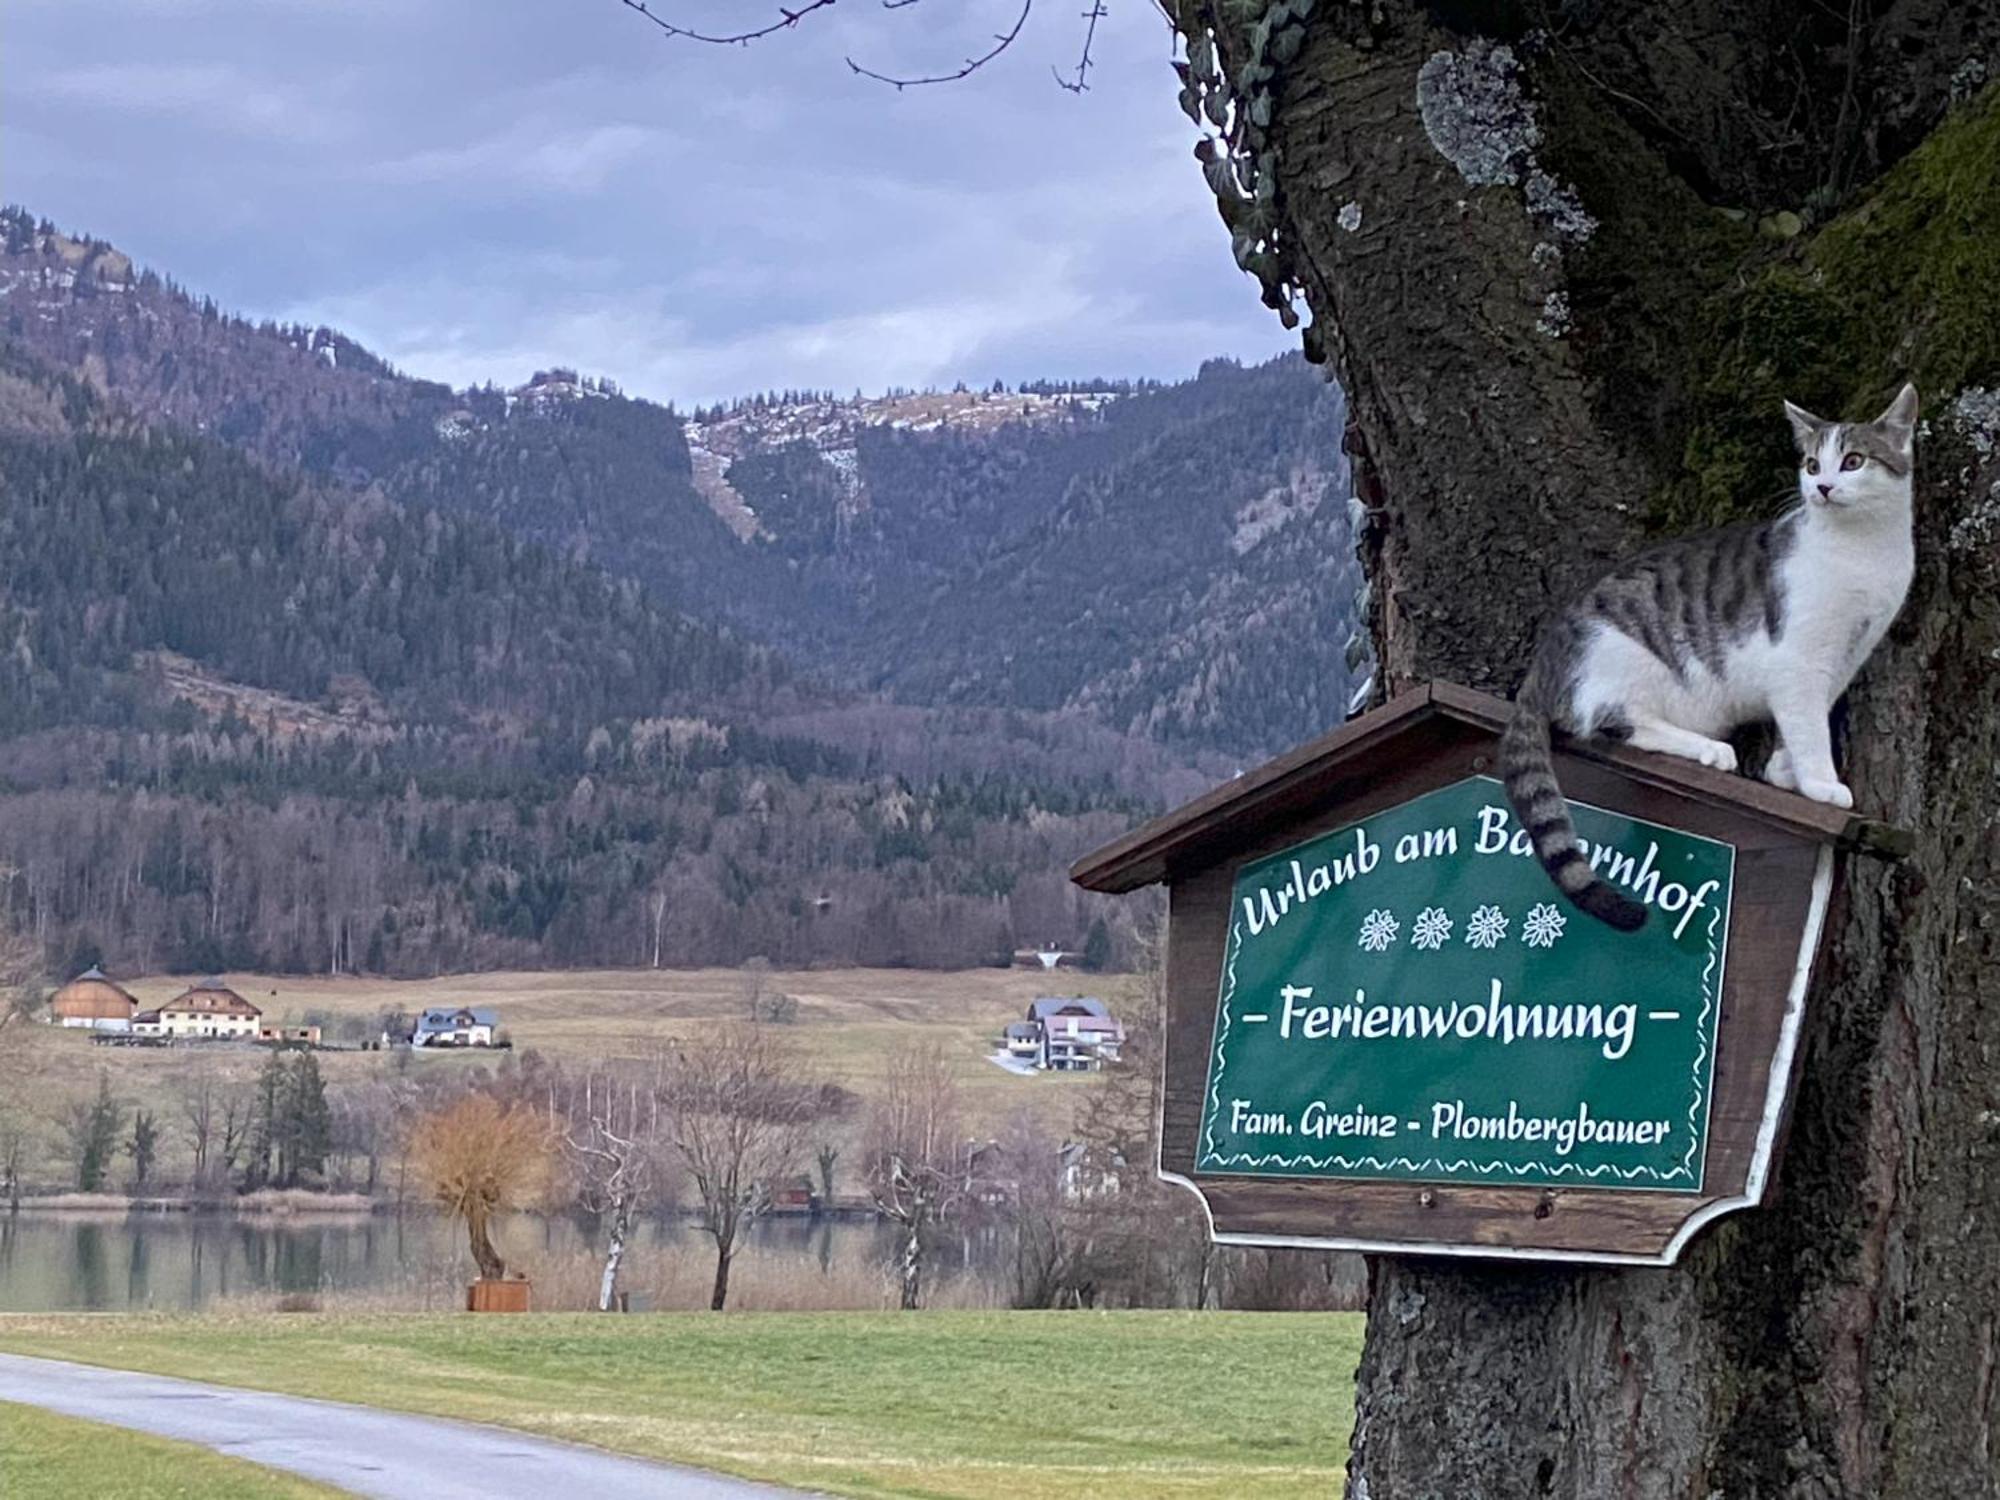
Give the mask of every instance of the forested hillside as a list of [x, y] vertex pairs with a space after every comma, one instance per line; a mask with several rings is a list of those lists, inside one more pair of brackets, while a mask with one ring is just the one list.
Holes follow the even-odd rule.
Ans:
[[1075, 852], [1124, 828], [1166, 787], [1189, 792], [1202, 777], [1102, 732], [1019, 717], [1004, 735], [978, 715], [876, 718], [851, 698], [789, 683], [766, 651], [661, 609], [640, 587], [479, 522], [337, 489], [257, 463], [213, 439], [139, 422], [17, 350], [0, 352], [0, 842], [9, 905], [66, 968], [99, 955], [125, 968], [261, 968], [419, 973], [495, 965], [841, 961], [949, 965], [995, 961], [1020, 943], [1083, 941], [1101, 916], [1114, 957], [1129, 938], [1131, 916], [1083, 902], [1061, 874]]
[[142, 269], [113, 247], [7, 209], [0, 221], [0, 849], [8, 903], [70, 967], [97, 955], [129, 968], [245, 967], [421, 973], [489, 965], [774, 962], [977, 964], [1046, 941], [1123, 957], [1145, 912], [1101, 904], [1067, 886], [1067, 862], [1141, 817], [1345, 715], [1355, 592], [1339, 393], [1292, 359], [1248, 370], [1219, 360], [1178, 386], [1110, 380], [845, 397], [792, 390], [682, 415], [570, 370], [542, 370], [520, 388], [459, 391], [403, 375], [332, 329], [250, 324]]
[[25, 358], [0, 346], [0, 378], [7, 506], [0, 514], [0, 629], [13, 647], [0, 664], [0, 733], [86, 723], [121, 725], [145, 721], [124, 674], [135, 653], [160, 649], [190, 656], [220, 676], [315, 701], [339, 696], [343, 678], [351, 680], [355, 723], [471, 725], [507, 736], [529, 723], [585, 723], [676, 697], [721, 705], [743, 694], [761, 701], [778, 676], [769, 654], [653, 606], [638, 585], [574, 565], [492, 526], [320, 489], [296, 475], [274, 474], [216, 442], [117, 420], [77, 383], [40, 378]]
[[[821, 650], [849, 675], [921, 702], [1008, 703], [1040, 710], [1079, 710], [1126, 732], [1250, 753], [1280, 748], [1341, 722], [1350, 688], [1344, 653], [1360, 578], [1349, 539], [1339, 393], [1290, 360], [1251, 370], [1216, 361], [1191, 383], [1129, 395], [1061, 426], [1006, 426], [987, 436], [865, 429], [857, 447], [859, 485], [868, 503], [836, 539], [793, 549]], [[777, 485], [739, 460], [731, 479], [763, 514]], [[825, 481], [794, 451], [782, 480], [793, 492]], [[789, 644], [798, 637], [773, 626], [768, 637]]]
[[415, 505], [478, 518], [645, 583], [658, 600], [780, 648], [802, 671], [904, 700], [1081, 714], [1115, 731], [1253, 758], [1339, 722], [1353, 687], [1346, 654], [1359, 578], [1349, 538], [1340, 394], [1295, 358], [1248, 370], [1217, 361], [1180, 386], [1029, 382], [1011, 391], [894, 394], [869, 400], [793, 391], [698, 414], [698, 423], [570, 371], [542, 371], [520, 389], [456, 391], [401, 375], [332, 330], [247, 324], [139, 269], [115, 249], [11, 210], [0, 216], [0, 333], [143, 414], [205, 431], [268, 459]]

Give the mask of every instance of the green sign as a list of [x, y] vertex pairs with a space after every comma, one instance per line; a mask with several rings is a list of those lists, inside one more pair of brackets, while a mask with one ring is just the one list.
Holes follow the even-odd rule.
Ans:
[[1570, 906], [1539, 866], [1497, 780], [1474, 776], [1242, 868], [1235, 883], [1196, 1165], [1209, 1174], [1700, 1191], [1734, 859], [1734, 846], [1575, 803], [1568, 804], [1586, 853], [1599, 873], [1649, 910], [1638, 933], [1619, 933]]

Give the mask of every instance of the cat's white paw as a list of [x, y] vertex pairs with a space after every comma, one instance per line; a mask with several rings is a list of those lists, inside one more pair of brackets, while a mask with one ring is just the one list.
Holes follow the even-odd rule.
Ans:
[[1738, 761], [1734, 748], [1726, 742], [1713, 741], [1700, 751], [1697, 757], [1700, 764], [1731, 773], [1737, 769]]
[[1854, 806], [1852, 792], [1846, 785], [1836, 780], [1819, 781], [1807, 780], [1800, 782], [1798, 789], [1803, 795], [1813, 800], [1830, 804], [1843, 809], [1850, 809]]
[[1780, 747], [1772, 753], [1765, 766], [1764, 779], [1770, 784], [1781, 789], [1798, 790], [1798, 780], [1788, 748]]

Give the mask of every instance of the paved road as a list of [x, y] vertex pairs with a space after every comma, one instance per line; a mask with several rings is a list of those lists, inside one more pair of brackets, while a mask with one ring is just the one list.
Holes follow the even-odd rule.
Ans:
[[797, 1493], [487, 1427], [43, 1359], [0, 1354], [0, 1399], [197, 1443], [234, 1456], [315, 1479], [376, 1500], [635, 1500], [783, 1500]]

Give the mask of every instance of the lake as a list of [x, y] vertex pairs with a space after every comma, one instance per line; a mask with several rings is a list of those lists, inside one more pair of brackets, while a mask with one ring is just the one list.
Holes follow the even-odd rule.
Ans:
[[[331, 1306], [448, 1310], [460, 1306], [471, 1271], [461, 1228], [429, 1213], [260, 1217], [183, 1212], [98, 1216], [29, 1212], [0, 1218], [0, 1312], [195, 1310], [232, 1302], [255, 1307], [287, 1294], [312, 1294]], [[801, 1310], [894, 1306], [894, 1265], [900, 1246], [895, 1227], [869, 1218], [767, 1217], [751, 1226], [733, 1268], [731, 1306]], [[535, 1278], [538, 1308], [593, 1306], [602, 1250], [587, 1220], [515, 1214], [495, 1234], [503, 1255]], [[713, 1265], [712, 1242], [685, 1219], [649, 1220], [633, 1234], [621, 1283], [632, 1290], [635, 1307], [705, 1307]], [[994, 1234], [955, 1240], [934, 1250], [935, 1300], [960, 1305], [1005, 1305], [1006, 1248]]]

